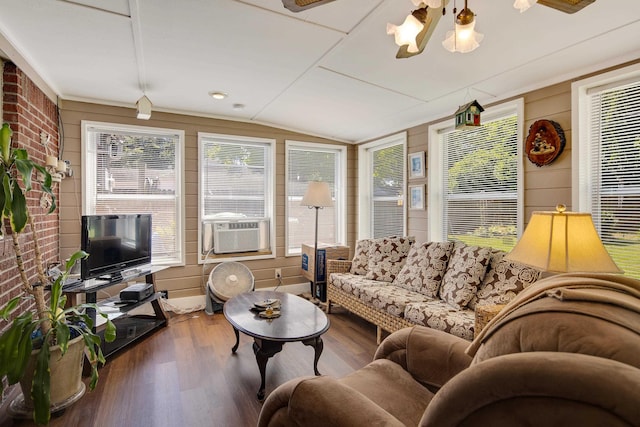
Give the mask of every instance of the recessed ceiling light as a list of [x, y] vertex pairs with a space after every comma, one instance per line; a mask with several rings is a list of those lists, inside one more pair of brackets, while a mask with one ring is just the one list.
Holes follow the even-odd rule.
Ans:
[[217, 91], [213, 91], [215, 92], [210, 92], [209, 95], [215, 99], [220, 100], [225, 99], [228, 95], [225, 93]]

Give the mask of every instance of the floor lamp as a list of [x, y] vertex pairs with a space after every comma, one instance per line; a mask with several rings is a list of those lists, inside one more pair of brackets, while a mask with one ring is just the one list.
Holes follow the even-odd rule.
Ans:
[[332, 200], [330, 187], [327, 182], [317, 181], [310, 181], [306, 191], [301, 202], [301, 206], [307, 206], [311, 209], [315, 209], [315, 225], [314, 248], [314, 279], [311, 285], [312, 300], [316, 300], [316, 281], [318, 269], [317, 261], [318, 233], [318, 210], [324, 207], [330, 207], [334, 205]]

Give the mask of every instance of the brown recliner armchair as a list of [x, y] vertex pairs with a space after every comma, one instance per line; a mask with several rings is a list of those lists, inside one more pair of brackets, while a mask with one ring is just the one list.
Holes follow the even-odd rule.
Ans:
[[270, 394], [264, 403], [258, 423], [259, 427], [290, 426], [506, 426], [640, 426], [640, 282], [622, 276], [565, 274], [542, 280], [526, 289], [491, 321], [473, 343], [439, 331], [417, 326], [393, 333], [381, 344], [370, 364], [341, 379], [323, 376], [298, 378], [281, 385]]

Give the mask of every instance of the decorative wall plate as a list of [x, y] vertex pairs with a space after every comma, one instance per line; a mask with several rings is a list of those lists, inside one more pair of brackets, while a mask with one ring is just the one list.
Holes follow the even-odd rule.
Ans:
[[550, 120], [537, 120], [530, 127], [528, 135], [525, 142], [525, 151], [529, 160], [537, 166], [547, 165], [553, 162], [562, 152], [566, 143], [564, 132], [558, 123]]

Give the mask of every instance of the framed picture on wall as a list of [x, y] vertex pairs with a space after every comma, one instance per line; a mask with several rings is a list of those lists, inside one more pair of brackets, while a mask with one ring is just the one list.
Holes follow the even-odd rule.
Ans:
[[425, 193], [424, 189], [424, 185], [413, 185], [409, 187], [409, 209], [420, 210], [424, 210], [425, 208], [424, 197]]
[[425, 151], [420, 152], [412, 153], [408, 155], [409, 178], [421, 178], [425, 177]]

